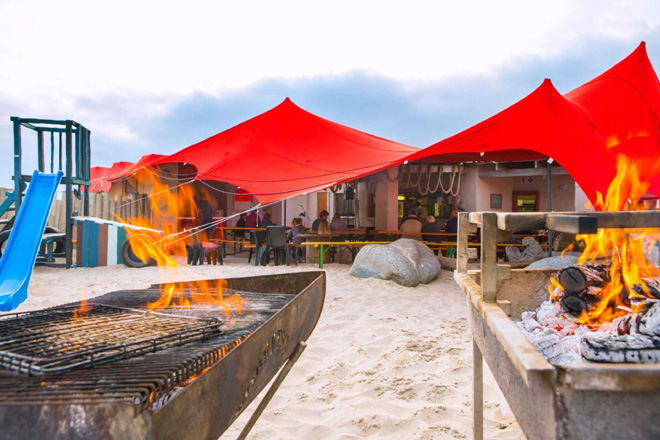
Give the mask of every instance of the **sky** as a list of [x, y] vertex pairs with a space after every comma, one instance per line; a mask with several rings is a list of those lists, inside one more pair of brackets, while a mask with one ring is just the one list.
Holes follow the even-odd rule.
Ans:
[[[10, 116], [76, 120], [92, 131], [92, 165], [110, 166], [115, 161], [134, 161], [146, 153], [170, 154], [270, 109], [288, 97], [303, 108], [325, 118], [389, 139], [423, 148], [471, 126], [521, 99], [549, 77], [560, 92], [566, 92], [593, 78], [629, 54], [643, 39], [656, 70], [660, 65], [660, 1], [485, 1], [481, 2], [399, 1], [196, 1], [115, 1], [111, 2], [23, 0], [0, 0], [0, 186], [9, 186], [13, 170], [13, 138]], [[23, 129], [24, 175], [36, 168], [36, 136]]]

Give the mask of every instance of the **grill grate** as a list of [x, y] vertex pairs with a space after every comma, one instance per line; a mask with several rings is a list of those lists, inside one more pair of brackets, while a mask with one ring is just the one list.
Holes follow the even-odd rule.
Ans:
[[[94, 361], [95, 368], [80, 368], [64, 374], [26, 375], [0, 367], [0, 401], [17, 405], [28, 404], [95, 404], [121, 401], [134, 405], [140, 410], [159, 407], [177, 394], [186, 383], [217, 362], [231, 351], [268, 319], [292, 300], [296, 295], [282, 294], [263, 294], [226, 289], [228, 293], [240, 295], [245, 302], [242, 312], [231, 309], [231, 317], [222, 324], [222, 332], [215, 332], [206, 339], [179, 346], [167, 347], [154, 353], [122, 359], [101, 365]], [[145, 316], [144, 304], [157, 300], [162, 292], [157, 289], [113, 292], [93, 300], [92, 309], [96, 306], [134, 310]], [[6, 315], [0, 321], [0, 344], [6, 339], [18, 339], [24, 331], [15, 319], [18, 317], [40, 319], [45, 327], [48, 323], [46, 316], [54, 311], [69, 310], [68, 318], [60, 321], [69, 324], [73, 319], [73, 310], [81, 304], [34, 312]], [[224, 311], [214, 304], [196, 303], [191, 305], [191, 309], [179, 308], [166, 312], [173, 318], [196, 318], [202, 321], [211, 321], [218, 316], [226, 317]], [[11, 322], [15, 329], [1, 326]], [[185, 292], [175, 292], [175, 295], [185, 295]]]
[[94, 303], [83, 315], [73, 306], [53, 308], [41, 311], [15, 314], [0, 321], [0, 367], [28, 375], [59, 374], [82, 368], [89, 368], [103, 364], [155, 352], [167, 348], [205, 340], [221, 333], [222, 321], [216, 318], [203, 318], [154, 312]]

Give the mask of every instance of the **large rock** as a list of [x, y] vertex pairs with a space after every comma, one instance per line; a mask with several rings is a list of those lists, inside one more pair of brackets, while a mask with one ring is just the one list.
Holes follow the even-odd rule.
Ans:
[[555, 268], [557, 269], [575, 265], [578, 263], [579, 255], [567, 254], [561, 256], [557, 256], [549, 257], [539, 260], [527, 266], [528, 269]]
[[437, 278], [440, 268], [437, 258], [427, 246], [417, 240], [409, 239], [400, 239], [387, 245], [368, 245], [363, 247], [357, 255], [349, 274], [361, 278], [368, 278], [373, 277], [393, 281], [403, 286], [414, 287], [421, 283], [426, 284]]

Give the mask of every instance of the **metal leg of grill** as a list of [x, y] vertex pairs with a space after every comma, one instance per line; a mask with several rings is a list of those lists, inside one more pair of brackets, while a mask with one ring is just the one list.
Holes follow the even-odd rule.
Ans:
[[254, 426], [266, 407], [277, 391], [284, 380], [307, 346], [306, 342], [301, 341], [296, 347], [284, 366], [278, 375], [262, 400], [250, 418], [238, 437], [238, 440], [242, 440], [246, 439], [249, 433]]
[[482, 354], [475, 340], [472, 340], [473, 352], [473, 440], [483, 440], [483, 364]]

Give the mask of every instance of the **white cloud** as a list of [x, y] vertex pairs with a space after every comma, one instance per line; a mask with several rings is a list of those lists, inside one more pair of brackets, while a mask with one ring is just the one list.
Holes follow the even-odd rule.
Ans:
[[0, 84], [3, 94], [23, 99], [36, 95], [81, 95], [135, 92], [181, 96], [197, 91], [217, 94], [224, 90], [240, 88], [265, 78], [277, 77], [292, 78], [363, 70], [407, 81], [440, 79], [447, 76], [488, 73], [518, 57], [527, 55], [553, 57], [571, 50], [583, 38], [605, 37], [619, 39], [634, 39], [642, 32], [659, 27], [660, 10], [650, 2], [553, 2], [549, 5], [531, 1], [442, 2], [333, 1], [329, 2], [204, 2], [194, 1], [163, 2], [118, 1], [110, 2], [68, 1], [63, 2], [41, 1], [0, 3], [0, 61]]
[[583, 39], [631, 41], [631, 50], [640, 38], [660, 28], [660, 3], [651, 1], [493, 1], [473, 2], [336, 0], [327, 2], [293, 1], [158, 1], [118, 0], [111, 2], [29, 0], [0, 2], [0, 130], [9, 131], [8, 112], [18, 116], [72, 118], [86, 124], [95, 135], [125, 143], [140, 140], [132, 129], [137, 121], [146, 121], [166, 113], [176, 102], [196, 92], [218, 96], [272, 78], [292, 80], [362, 71], [393, 78], [411, 87], [422, 82], [449, 82], [457, 77], [492, 75], [526, 57], [550, 59], [578, 52]]

